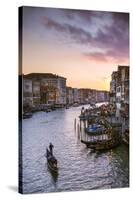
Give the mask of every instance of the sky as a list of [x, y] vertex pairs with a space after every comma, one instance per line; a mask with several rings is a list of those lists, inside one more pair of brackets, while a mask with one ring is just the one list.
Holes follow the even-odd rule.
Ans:
[[76, 10], [52, 8], [30, 7], [23, 7], [23, 31], [22, 66], [24, 74], [36, 72], [41, 73], [53, 73], [67, 78], [67, 86], [79, 88], [90, 88], [102, 90], [108, 90], [112, 72], [117, 70], [117, 65], [129, 65], [129, 14], [127, 13], [98, 11]]

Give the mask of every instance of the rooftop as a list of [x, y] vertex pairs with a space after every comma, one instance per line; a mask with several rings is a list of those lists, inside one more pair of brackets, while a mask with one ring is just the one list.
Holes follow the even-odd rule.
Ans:
[[126, 66], [118, 65], [118, 71], [124, 69], [125, 69], [129, 70], [129, 66]]
[[58, 75], [50, 73], [28, 73], [30, 74], [25, 74], [24, 77], [27, 78], [32, 78], [30, 79], [35, 78], [60, 78], [67, 79], [64, 77], [62, 77]]

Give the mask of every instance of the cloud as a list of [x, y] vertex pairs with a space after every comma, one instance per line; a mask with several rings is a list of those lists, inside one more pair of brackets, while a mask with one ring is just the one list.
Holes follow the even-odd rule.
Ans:
[[84, 56], [89, 60], [91, 60], [97, 62], [97, 61], [100, 62], [108, 62], [106, 55], [106, 54], [98, 52], [93, 52], [95, 53], [83, 53]]
[[127, 62], [127, 57], [126, 59], [125, 54], [120, 51], [121, 52], [116, 52], [109, 50], [110, 51], [102, 52], [95, 52], [89, 53], [85, 52], [81, 54], [89, 60], [96, 62], [100, 62], [105, 63], [113, 62], [117, 63], [115, 62], [119, 63], [123, 62]]
[[62, 24], [56, 21], [45, 16], [42, 19], [42, 24], [46, 27], [50, 29], [54, 29], [53, 30], [65, 33], [68, 35], [68, 34], [75, 40], [80, 43], [84, 43], [89, 42], [92, 40], [92, 37], [90, 33], [79, 27], [73, 26], [71, 24], [67, 24], [67, 23]]
[[51, 19], [45, 16], [42, 18], [42, 24], [48, 28], [50, 29], [54, 29], [58, 31], [65, 31], [66, 30], [65, 27], [54, 20]]
[[101, 11], [103, 12], [95, 11], [81, 10], [77, 10], [71, 9], [73, 10], [66, 9], [65, 11], [64, 9], [64, 14], [68, 19], [73, 20], [77, 18], [77, 17], [83, 20], [88, 23], [89, 21], [89, 23], [93, 23], [94, 21], [94, 19], [98, 18], [102, 18], [100, 19], [104, 18], [104, 16], [108, 14], [109, 16], [109, 12], [107, 12]]
[[[127, 13], [102, 12], [94, 11], [69, 10], [65, 10], [61, 13], [64, 13], [64, 15], [60, 21], [60, 22], [55, 20], [55, 19], [45, 16], [42, 17], [42, 23], [46, 28], [51, 30], [56, 31], [64, 35], [65, 33], [72, 40], [81, 45], [83, 44], [87, 46], [100, 49], [106, 53], [93, 52], [88, 54], [87, 52], [82, 54], [90, 59], [94, 58], [102, 62], [106, 62], [110, 59], [119, 60], [123, 60], [129, 57], [129, 14]], [[91, 27], [92, 24], [96, 30], [94, 35], [93, 31], [89, 31], [89, 26]], [[79, 21], [77, 20], [77, 16], [79, 18], [84, 23], [79, 23]], [[64, 16], [68, 19], [67, 23], [63, 19]], [[69, 20], [74, 23], [69, 23]], [[103, 22], [106, 21], [106, 23]]]

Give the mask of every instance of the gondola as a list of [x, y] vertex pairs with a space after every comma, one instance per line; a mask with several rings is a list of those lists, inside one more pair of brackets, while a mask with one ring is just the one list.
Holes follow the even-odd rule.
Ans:
[[57, 159], [54, 157], [48, 149], [46, 149], [46, 156], [48, 168], [49, 168], [51, 172], [55, 173], [59, 173], [58, 172]]

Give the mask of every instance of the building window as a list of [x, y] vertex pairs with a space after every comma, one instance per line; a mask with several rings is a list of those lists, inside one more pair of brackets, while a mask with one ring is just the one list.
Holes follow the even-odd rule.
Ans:
[[121, 87], [117, 87], [117, 92], [121, 92]]
[[29, 89], [29, 85], [25, 85], [25, 89]]

